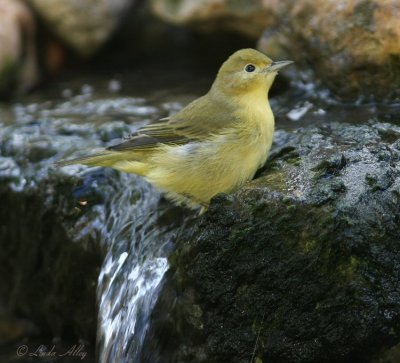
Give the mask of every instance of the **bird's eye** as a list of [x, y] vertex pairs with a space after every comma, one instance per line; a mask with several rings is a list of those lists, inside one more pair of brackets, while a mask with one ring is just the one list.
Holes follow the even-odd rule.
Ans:
[[245, 71], [250, 73], [255, 71], [256, 68], [253, 64], [249, 64], [245, 66]]

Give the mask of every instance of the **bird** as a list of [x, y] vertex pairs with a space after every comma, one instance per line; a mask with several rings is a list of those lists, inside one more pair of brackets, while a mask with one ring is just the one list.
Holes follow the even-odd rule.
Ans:
[[274, 116], [268, 101], [268, 93], [279, 70], [294, 62], [290, 61], [274, 62], [266, 55], [254, 49], [249, 48], [236, 51], [221, 66], [208, 92], [192, 102], [175, 114], [142, 127], [127, 139], [96, 154], [58, 162], [58, 166], [77, 164], [92, 166], [110, 167], [123, 172], [133, 173], [143, 177], [166, 195], [173, 203], [195, 209], [207, 210], [211, 200], [216, 194], [233, 192], [252, 179], [259, 168], [264, 165], [273, 141], [275, 123]]

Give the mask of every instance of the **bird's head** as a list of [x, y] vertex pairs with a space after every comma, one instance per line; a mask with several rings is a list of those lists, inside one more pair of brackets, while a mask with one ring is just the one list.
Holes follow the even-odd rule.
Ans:
[[253, 49], [242, 49], [231, 55], [223, 64], [219, 70], [217, 77], [212, 87], [229, 94], [234, 95], [238, 95], [255, 91], [263, 90], [267, 94], [279, 70], [294, 62], [290, 61], [273, 62], [269, 57], [258, 51]]

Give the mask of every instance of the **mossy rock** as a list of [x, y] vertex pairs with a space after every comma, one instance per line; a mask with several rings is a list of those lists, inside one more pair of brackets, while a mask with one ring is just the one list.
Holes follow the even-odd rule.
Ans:
[[247, 363], [253, 360], [275, 363], [367, 362], [384, 350], [400, 341], [400, 166], [400, 128], [386, 124], [372, 123], [368, 126], [354, 126], [343, 124], [327, 124], [295, 131], [291, 142], [275, 150], [265, 168], [256, 179], [232, 195], [219, 195], [213, 201], [209, 210], [186, 237], [181, 239], [171, 261], [172, 267], [153, 315], [153, 325], [145, 344], [144, 357], [153, 363], [176, 362], [216, 362]]
[[[121, 133], [120, 123], [78, 128], [65, 122], [50, 119], [28, 122], [17, 120], [15, 125], [3, 126], [0, 131], [0, 197], [1, 201], [0, 216], [0, 273], [2, 277], [0, 285], [0, 295], [2, 302], [8, 308], [3, 312], [10, 318], [24, 319], [36, 325], [35, 335], [55, 337], [75, 342], [79, 339], [92, 343], [91, 350], [96, 339], [97, 316], [96, 297], [97, 279], [106, 251], [101, 235], [107, 212], [107, 203], [118, 188], [119, 174], [112, 170], [92, 170], [79, 167], [69, 171], [53, 167], [55, 159], [72, 148], [86, 148], [100, 145], [107, 129], [111, 135]], [[22, 337], [27, 338], [28, 334], [22, 333]], [[80, 129], [85, 131], [78, 135]]]

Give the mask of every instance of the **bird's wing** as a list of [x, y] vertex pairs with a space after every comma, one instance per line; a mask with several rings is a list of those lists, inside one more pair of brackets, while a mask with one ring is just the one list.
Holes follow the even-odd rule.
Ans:
[[131, 135], [123, 142], [107, 148], [110, 150], [117, 151], [134, 150], [145, 150], [151, 149], [160, 144], [184, 144], [190, 141], [190, 139], [184, 135], [180, 135], [171, 124], [171, 122], [168, 118], [167, 120], [161, 120], [153, 124], [140, 128], [136, 133]]
[[[171, 116], [170, 118], [162, 119], [155, 123], [144, 126], [122, 143], [109, 147], [108, 150], [118, 151], [137, 150], [151, 150], [156, 146], [162, 144], [172, 144], [176, 145], [183, 144], [201, 139], [202, 140], [209, 137], [225, 128], [229, 128], [236, 120], [232, 116], [232, 112], [228, 112], [226, 105], [219, 105], [207, 100], [206, 96], [204, 96], [191, 103], [175, 115]], [[219, 117], [213, 117], [216, 113]]]

